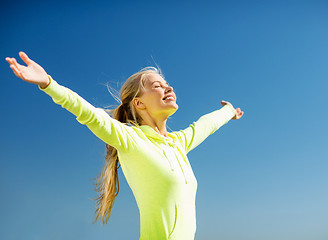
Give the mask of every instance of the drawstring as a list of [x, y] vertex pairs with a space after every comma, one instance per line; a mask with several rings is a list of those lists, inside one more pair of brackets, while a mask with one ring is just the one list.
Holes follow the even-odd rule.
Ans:
[[[152, 143], [156, 144], [160, 149], [162, 148], [161, 144], [164, 140], [167, 149], [164, 149], [163, 152], [168, 162], [171, 171], [175, 170], [172, 163], [172, 159], [176, 159], [177, 162], [178, 160], [179, 165], [184, 177], [186, 185], [187, 183], [187, 179], [185, 173], [177, 155], [176, 150], [177, 149], [182, 156], [187, 166], [191, 166], [190, 165], [184, 154], [179, 147], [179, 146], [174, 143], [175, 142], [168, 141], [161, 135], [157, 133], [154, 129], [147, 125], [142, 125], [138, 127], [144, 132], [148, 139], [150, 137], [157, 139]], [[172, 150], [169, 145], [169, 144], [175, 148]], [[175, 152], [173, 156], [172, 151]], [[162, 141], [157, 141], [160, 140]]]
[[190, 166], [190, 165], [185, 155], [178, 146], [176, 147], [177, 149], [180, 153], [183, 158], [185, 163], [189, 166]]
[[174, 152], [176, 157], [182, 172], [185, 180], [186, 185], [187, 184], [187, 180], [182, 166], [181, 165], [181, 164], [175, 152], [174, 150]]
[[[174, 154], [177, 161], [183, 174], [185, 181], [186, 185], [188, 183], [187, 180], [187, 179], [182, 166], [177, 155], [175, 151], [174, 150]], [[172, 166], [172, 162], [171, 164], [170, 158], [171, 157], [167, 156], [166, 151], [163, 151], [169, 163], [171, 170], [172, 171], [174, 171], [174, 168]], [[167, 149], [168, 147], [168, 149], [171, 154], [171, 150], [169, 145], [166, 140], [163, 141], [165, 142]], [[171, 144], [176, 148], [177, 148], [179, 152], [181, 153], [181, 151], [176, 146], [175, 144]], [[185, 159], [183, 160], [187, 163]], [[184, 155], [182, 154], [181, 154], [182, 156]]]
[[[169, 164], [171, 171], [174, 171], [174, 169], [171, 162], [170, 157], [169, 155], [168, 157], [166, 152], [168, 151], [164, 150], [163, 151], [163, 152], [166, 158], [169, 163]], [[166, 141], [165, 142], [166, 146], [168, 149], [169, 150], [170, 150], [168, 145]]]

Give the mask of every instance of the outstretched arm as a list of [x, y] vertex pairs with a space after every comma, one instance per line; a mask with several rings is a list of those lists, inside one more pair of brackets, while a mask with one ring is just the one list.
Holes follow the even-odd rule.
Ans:
[[13, 71], [16, 76], [24, 80], [24, 81], [39, 85], [42, 89], [46, 88], [49, 85], [50, 81], [46, 72], [41, 66], [32, 60], [23, 52], [19, 52], [19, 55], [23, 61], [28, 65], [26, 66], [20, 65], [16, 60], [15, 58], [11, 58], [7, 57], [6, 60], [10, 65], [10, 67]]
[[235, 109], [231, 103], [225, 101], [221, 101], [222, 108], [213, 112], [207, 114], [201, 117], [187, 128], [178, 132], [175, 132], [186, 152], [187, 153], [193, 149], [205, 140], [208, 136], [212, 134], [216, 131], [222, 126], [232, 119], [239, 119], [243, 116], [244, 112], [239, 108]]
[[16, 76], [28, 82], [36, 84], [53, 99], [53, 101], [69, 111], [76, 116], [77, 121], [86, 126], [99, 138], [108, 144], [118, 149], [126, 149], [133, 140], [131, 136], [131, 129], [122, 123], [112, 118], [102, 109], [96, 108], [70, 89], [60, 85], [48, 75], [42, 67], [30, 59], [28, 57], [25, 53], [21, 52], [19, 54], [22, 59], [28, 66], [24, 66], [17, 63], [16, 59], [12, 58], [6, 58]]

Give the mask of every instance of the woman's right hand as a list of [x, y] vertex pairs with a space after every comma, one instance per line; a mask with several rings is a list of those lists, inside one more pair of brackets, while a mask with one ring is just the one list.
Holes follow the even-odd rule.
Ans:
[[23, 52], [19, 52], [19, 55], [23, 61], [28, 65], [26, 66], [25, 66], [18, 64], [15, 58], [11, 58], [7, 57], [6, 60], [10, 65], [10, 67], [13, 71], [16, 76], [26, 81], [34, 84], [38, 84], [41, 88], [45, 88], [50, 84], [50, 80], [48, 77], [48, 75], [44, 69], [38, 64], [32, 60]]
[[[243, 116], [244, 112], [243, 111], [242, 112], [240, 108], [236, 108], [235, 110], [236, 114], [235, 115], [232, 119], [237, 120], [241, 118]], [[224, 101], [222, 99], [221, 104], [222, 106], [229, 105], [233, 108], [234, 108], [232, 104], [230, 102]]]

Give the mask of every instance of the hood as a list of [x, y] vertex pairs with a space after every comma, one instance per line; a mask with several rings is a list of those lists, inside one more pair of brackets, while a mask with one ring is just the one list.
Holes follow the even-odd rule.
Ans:
[[174, 134], [168, 133], [168, 137], [166, 137], [162, 135], [157, 132], [151, 127], [147, 125], [141, 125], [139, 127], [147, 137], [155, 139], [159, 142], [166, 143], [167, 143], [172, 146], [176, 145], [175, 141], [176, 143], [177, 138]]

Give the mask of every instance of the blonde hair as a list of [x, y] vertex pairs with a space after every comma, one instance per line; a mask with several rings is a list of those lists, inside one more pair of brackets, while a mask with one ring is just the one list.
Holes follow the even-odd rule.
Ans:
[[[119, 163], [118, 154], [116, 149], [108, 144], [106, 145], [107, 154], [105, 158], [105, 165], [100, 175], [96, 180], [96, 191], [98, 192], [98, 196], [95, 200], [97, 201], [97, 205], [95, 221], [101, 218], [103, 224], [107, 222], [110, 216], [114, 201], [119, 192], [119, 185], [118, 170], [120, 166]], [[163, 76], [160, 70], [154, 67], [147, 67], [142, 69], [128, 78], [121, 88], [120, 93], [120, 99], [110, 91], [111, 95], [116, 99], [120, 101], [120, 105], [116, 109], [108, 110], [107, 111], [113, 118], [125, 124], [131, 124], [138, 127], [141, 123], [141, 118], [137, 113], [132, 101], [136, 97], [140, 96], [144, 87], [144, 80], [147, 75], [155, 73]]]

